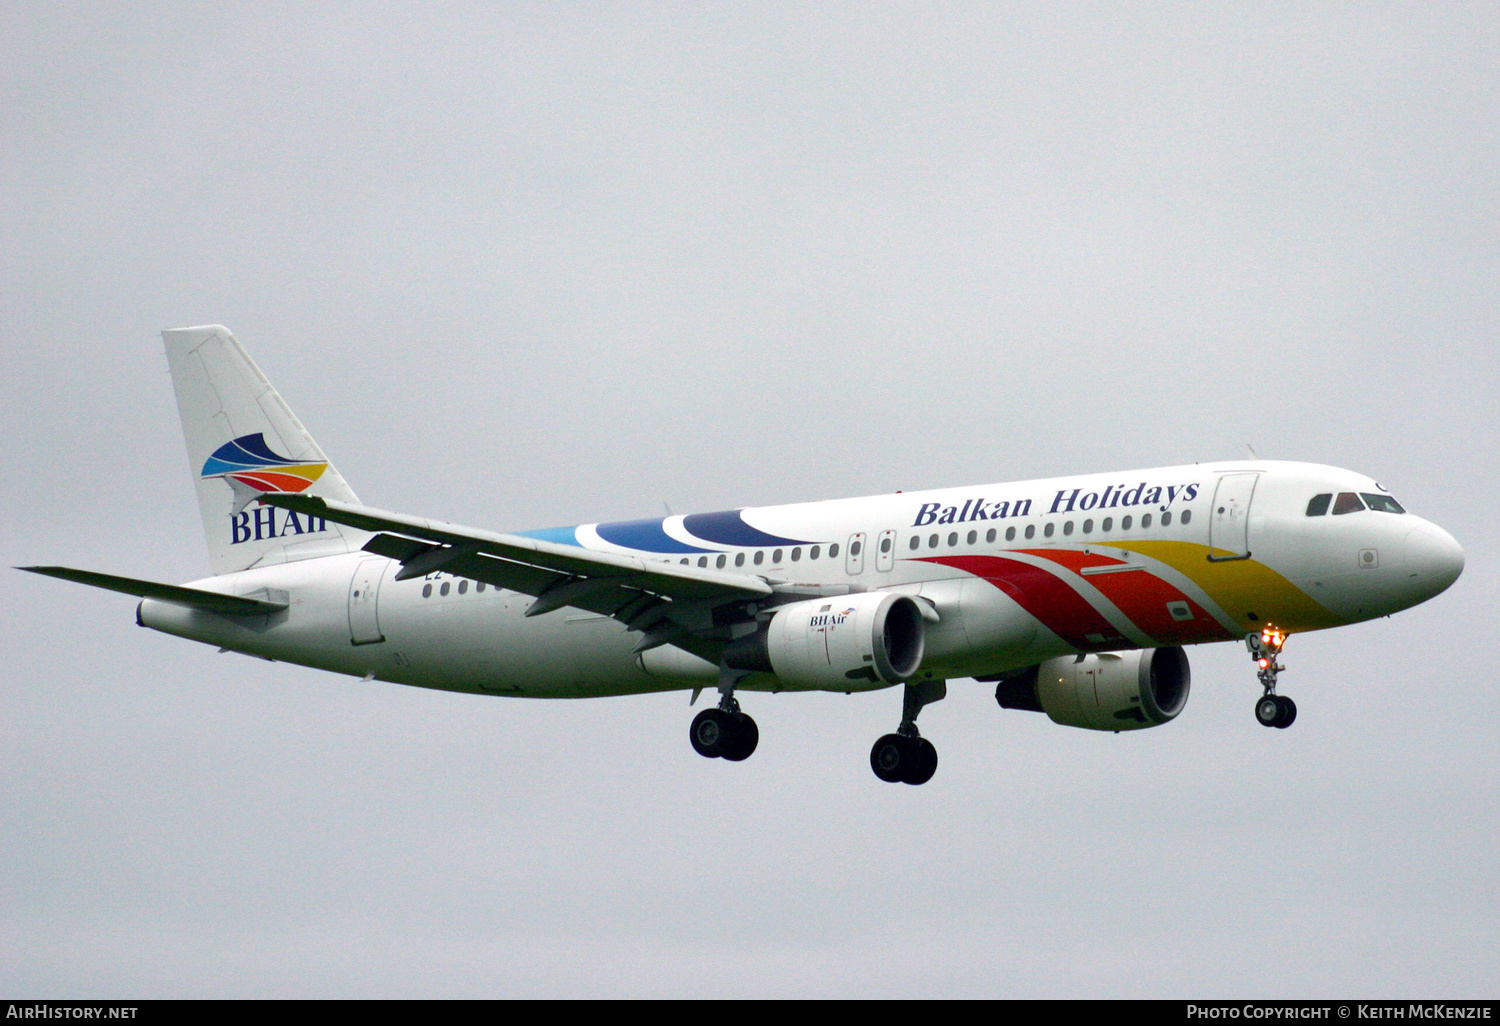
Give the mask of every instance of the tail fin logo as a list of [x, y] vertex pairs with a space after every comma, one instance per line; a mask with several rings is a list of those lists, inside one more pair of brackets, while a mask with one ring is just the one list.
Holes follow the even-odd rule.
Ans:
[[273, 452], [264, 440], [263, 433], [257, 432], [239, 437], [219, 447], [206, 461], [200, 474], [200, 478], [220, 477], [229, 484], [234, 493], [234, 512], [238, 513], [260, 494], [268, 492], [302, 492], [320, 478], [328, 466], [327, 461], [311, 462], [299, 461], [280, 456]]

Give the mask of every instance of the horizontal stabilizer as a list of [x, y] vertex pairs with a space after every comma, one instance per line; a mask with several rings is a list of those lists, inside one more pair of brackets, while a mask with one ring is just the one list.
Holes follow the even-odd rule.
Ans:
[[216, 613], [230, 615], [262, 615], [287, 609], [287, 603], [266, 601], [223, 594], [187, 587], [152, 582], [57, 566], [16, 567], [23, 570], [144, 598], [149, 598]]

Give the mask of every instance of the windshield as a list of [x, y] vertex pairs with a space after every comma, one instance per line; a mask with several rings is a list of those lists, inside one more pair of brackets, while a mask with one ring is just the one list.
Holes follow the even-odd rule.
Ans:
[[1373, 493], [1359, 493], [1370, 510], [1401, 514], [1405, 512], [1404, 508], [1391, 496]]

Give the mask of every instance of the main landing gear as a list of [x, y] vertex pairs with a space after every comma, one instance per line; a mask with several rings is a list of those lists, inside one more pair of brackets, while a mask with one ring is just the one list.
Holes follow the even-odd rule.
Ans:
[[733, 694], [735, 685], [745, 674], [722, 669], [719, 688], [721, 697], [717, 707], [704, 710], [695, 717], [690, 728], [690, 741], [695, 751], [706, 758], [723, 758], [729, 761], [744, 761], [756, 750], [759, 737], [757, 724], [750, 716], [742, 712]]
[[741, 761], [749, 757], [758, 746], [758, 728], [753, 718], [739, 710], [737, 702], [731, 701], [730, 709], [714, 708], [704, 710], [695, 717], [690, 728], [690, 739], [693, 747], [700, 755], [710, 758], [723, 758], [730, 761]]
[[883, 736], [873, 746], [870, 757], [872, 770], [880, 780], [892, 783], [901, 782], [913, 785], [925, 784], [935, 773], [939, 759], [935, 747], [919, 735], [915, 721], [923, 706], [946, 697], [946, 681], [929, 681], [920, 683], [907, 683], [904, 689], [902, 722], [896, 733]]
[[1297, 707], [1291, 698], [1276, 694], [1278, 674], [1286, 669], [1277, 659], [1287, 640], [1286, 635], [1274, 627], [1268, 625], [1261, 632], [1246, 634], [1246, 646], [1258, 666], [1257, 675], [1264, 689], [1264, 695], [1256, 702], [1255, 711], [1256, 718], [1262, 726], [1284, 729], [1292, 725], [1297, 715]]

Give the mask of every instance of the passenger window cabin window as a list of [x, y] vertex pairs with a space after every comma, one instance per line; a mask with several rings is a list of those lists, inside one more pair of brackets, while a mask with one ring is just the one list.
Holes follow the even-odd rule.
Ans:
[[1172, 519], [1172, 514], [1169, 510], [1161, 515], [1161, 522], [1162, 526], [1170, 526]]
[[703, 556], [699, 557], [697, 566], [701, 567], [707, 567], [707, 556]]
[[745, 554], [742, 552], [735, 555], [735, 567], [743, 567], [745, 560]]
[[986, 532], [986, 543], [992, 543], [996, 541], [997, 533], [995, 529], [991, 528]]
[[681, 565], [689, 565], [689, 558], [683, 558], [679, 561]]
[[1086, 519], [1082, 525], [1082, 532], [1087, 534], [1092, 532], [1094, 524], [1093, 519]]
[[801, 560], [801, 551], [800, 547], [794, 547], [791, 551], [791, 559], [795, 562]]
[[1121, 528], [1124, 531], [1129, 531], [1132, 527], [1133, 517], [1128, 515], [1122, 519]]
[[1308, 503], [1305, 516], [1312, 517], [1322, 516], [1327, 513], [1333, 497], [1331, 493], [1322, 493], [1314, 496]]
[[910, 550], [917, 550], [920, 545], [920, 538], [914, 534], [910, 539], [909, 546]]
[[1107, 517], [1102, 521], [1101, 528], [1102, 532], [1108, 532], [1112, 530], [1113, 524], [1113, 518]]
[[1365, 507], [1359, 496], [1355, 493], [1339, 493], [1332, 509], [1332, 515], [1341, 515], [1363, 510]]
[[839, 546], [837, 542], [829, 545], [828, 553], [829, 559], [837, 558], [839, 551]]
[[850, 556], [859, 556], [861, 551], [861, 544], [858, 540], [850, 543]]
[[1151, 527], [1152, 519], [1152, 514], [1144, 514], [1141, 519], [1141, 525], [1142, 529], [1148, 529]]
[[753, 559], [754, 565], [761, 565], [764, 560], [765, 551], [758, 551], [754, 553]]
[[476, 593], [482, 593], [486, 590], [486, 586], [485, 582], [478, 582], [476, 585]]
[[1406, 512], [1394, 498], [1388, 495], [1373, 493], [1359, 493], [1370, 510], [1400, 514]]
[[957, 532], [950, 532], [947, 542], [949, 547], [955, 547], [958, 543], [958, 536]]
[[1024, 534], [1026, 539], [1031, 540], [1035, 535], [1035, 525], [1029, 525], [1026, 526]]
[[773, 551], [772, 560], [773, 564], [779, 564], [782, 560], [783, 554], [783, 550], [777, 549]]
[[444, 581], [440, 587], [440, 595], [445, 597], [449, 594], [451, 585], [449, 581]]
[[1049, 538], [1053, 536], [1055, 529], [1055, 524], [1048, 522], [1043, 529], [1044, 536]]
[[820, 546], [812, 546], [809, 552], [809, 560], [816, 560], [820, 558]]
[[977, 532], [971, 530], [967, 535], [967, 544], [972, 545], [976, 543], [978, 537]]
[[1185, 526], [1191, 522], [1192, 512], [1191, 510], [1182, 510], [1180, 517], [1180, 523]]
[[422, 591], [422, 597], [427, 598], [431, 597], [432, 593], [432, 585], [429, 583], [424, 585]]
[[721, 569], [725, 567], [727, 558], [725, 554], [719, 554], [716, 559], [716, 567]]
[[888, 536], [882, 538], [880, 544], [880, 551], [883, 553], [889, 553], [892, 548], [892, 539]]
[[1063, 534], [1070, 537], [1073, 532], [1073, 521], [1068, 521], [1064, 523], [1063, 530]]
[[929, 548], [936, 548], [939, 543], [939, 536], [936, 534], [932, 534], [929, 538]]
[[467, 593], [469, 583], [467, 579], [459, 581], [458, 592], [461, 595]]
[[1012, 526], [1006, 529], [1005, 540], [1009, 542], [1014, 540], [1016, 535], [1016, 528]]

